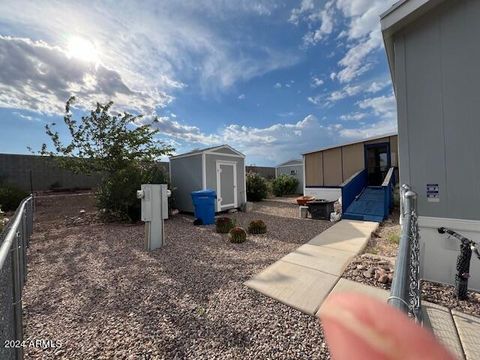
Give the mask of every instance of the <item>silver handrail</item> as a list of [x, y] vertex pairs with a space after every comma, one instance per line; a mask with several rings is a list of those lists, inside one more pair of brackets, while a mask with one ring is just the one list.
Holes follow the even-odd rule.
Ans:
[[391, 295], [388, 300], [388, 303], [406, 313], [416, 321], [421, 323], [421, 296], [419, 272], [420, 267], [419, 250], [420, 252], [416, 204], [417, 194], [407, 185], [402, 185], [401, 190], [401, 234], [393, 281], [392, 282]]
[[[28, 206], [32, 213], [33, 216], [32, 199], [34, 197], [30, 196], [23, 200], [17, 209], [13, 219], [7, 225], [7, 231], [4, 239], [0, 247], [0, 269], [2, 268], [8, 256], [11, 247], [19, 230], [20, 225], [23, 224], [24, 218], [27, 215], [25, 211]], [[30, 237], [32, 228], [31, 219], [27, 219], [28, 223], [27, 227], [28, 231], [28, 239]]]
[[[8, 285], [2, 288], [1, 291], [5, 292], [4, 296], [12, 301], [10, 306], [2, 308], [0, 314], [5, 321], [0, 323], [1, 327], [1, 335], [2, 341], [13, 340], [21, 344], [23, 339], [22, 292], [26, 280], [27, 266], [27, 257], [26, 252], [33, 230], [33, 215], [34, 211], [33, 196], [30, 196], [21, 202], [12, 219], [7, 224], [5, 229], [0, 234], [0, 269], [2, 272], [2, 281], [7, 281]], [[23, 348], [20, 346], [0, 349], [0, 358], [7, 358], [23, 359]]]

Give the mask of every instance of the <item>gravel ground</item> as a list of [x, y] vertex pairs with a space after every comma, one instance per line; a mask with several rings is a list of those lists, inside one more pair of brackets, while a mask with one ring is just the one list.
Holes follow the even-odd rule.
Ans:
[[399, 236], [400, 232], [399, 215], [399, 209], [395, 208], [389, 218], [381, 224], [377, 230], [373, 233], [371, 238], [368, 243], [365, 252], [379, 255], [389, 257], [396, 257], [398, 250]]
[[[328, 350], [323, 340], [322, 330], [317, 320], [250, 290], [242, 284], [253, 275], [330, 226], [330, 222], [285, 218], [286, 208], [267, 210], [269, 204], [262, 204], [263, 213], [239, 213], [228, 215], [236, 219], [239, 225], [246, 226], [251, 219], [263, 219], [268, 227], [268, 234], [250, 237], [245, 244], [229, 244], [226, 235], [215, 234], [212, 227], [193, 227], [191, 217], [179, 214], [165, 222], [166, 247], [147, 254], [142, 248], [144, 225], [101, 224], [95, 221], [92, 196], [38, 198], [35, 231], [29, 251], [28, 278], [24, 292], [25, 339], [54, 339], [62, 345], [59, 349], [26, 348], [26, 358], [39, 359], [63, 358], [68, 359], [160, 359], [164, 358], [217, 359], [258, 358], [281, 359], [329, 359]], [[72, 222], [71, 218], [78, 218], [80, 209], [87, 210], [82, 216], [89, 218], [92, 223]], [[284, 217], [270, 215], [265, 213], [282, 213]]]
[[[392, 287], [390, 281], [382, 282], [380, 277], [374, 275], [382, 270], [389, 275], [393, 275], [394, 263], [395, 258], [390, 258], [369, 254], [364, 254], [353, 259], [344, 272], [343, 277], [358, 282], [388, 290]], [[427, 281], [422, 281], [422, 299], [434, 303], [472, 315], [480, 316], [480, 293], [472, 291], [468, 291], [468, 299], [460, 301], [456, 299], [453, 286]]]

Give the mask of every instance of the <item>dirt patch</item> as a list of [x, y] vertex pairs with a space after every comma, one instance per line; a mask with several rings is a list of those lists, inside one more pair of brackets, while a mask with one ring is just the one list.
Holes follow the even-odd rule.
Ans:
[[[393, 276], [394, 264], [395, 259], [369, 254], [364, 254], [353, 259], [346, 269], [342, 277], [358, 282], [387, 290], [391, 289], [391, 281], [381, 282], [379, 277], [375, 276], [375, 273], [381, 269], [387, 274]], [[434, 303], [472, 315], [480, 316], [480, 293], [469, 291], [467, 300], [460, 300], [456, 299], [453, 286], [441, 284], [424, 280], [421, 285], [422, 295], [422, 300]], [[369, 274], [370, 272], [374, 274], [373, 276]]]
[[377, 254], [377, 255], [389, 257], [394, 257], [397, 255], [400, 236], [399, 209], [395, 208], [391, 215], [386, 221], [382, 222], [378, 229], [373, 233], [366, 247], [365, 253]]
[[231, 244], [226, 235], [215, 234], [213, 226], [197, 227], [192, 225], [193, 217], [178, 214], [165, 222], [166, 247], [148, 253], [143, 250], [144, 225], [132, 225], [92, 223], [66, 224], [65, 217], [76, 217], [82, 209], [88, 214], [94, 211], [92, 198], [66, 198], [38, 199], [35, 230], [29, 250], [28, 277], [24, 295], [25, 339], [56, 339], [62, 346], [58, 349], [26, 348], [26, 358], [102, 359], [121, 358], [142, 359], [179, 358], [204, 359], [253, 358], [290, 359], [294, 358], [325, 359], [329, 358], [321, 327], [316, 319], [274, 301], [244, 286], [246, 280], [331, 225], [329, 222], [287, 218], [259, 212], [228, 214], [241, 226], [247, 227], [250, 220], [261, 219], [267, 224], [267, 234], [252, 236], [243, 244]]

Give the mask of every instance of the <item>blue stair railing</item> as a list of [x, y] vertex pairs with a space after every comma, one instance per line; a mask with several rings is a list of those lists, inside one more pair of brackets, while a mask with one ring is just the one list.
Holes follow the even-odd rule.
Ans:
[[369, 221], [382, 221], [387, 218], [393, 205], [393, 192], [395, 184], [395, 168], [391, 167], [388, 171], [381, 186], [368, 186], [367, 170], [364, 169], [358, 172], [348, 179], [341, 185], [342, 201], [342, 212], [344, 218], [351, 219]]
[[367, 171], [368, 170], [364, 169], [359, 171], [346, 180], [341, 185], [342, 207], [342, 212], [345, 213], [351, 204], [363, 191], [367, 185]]

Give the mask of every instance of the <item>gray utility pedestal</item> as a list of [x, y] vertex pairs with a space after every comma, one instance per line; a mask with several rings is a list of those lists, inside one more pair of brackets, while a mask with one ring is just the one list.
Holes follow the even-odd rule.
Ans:
[[145, 248], [148, 250], [154, 250], [165, 245], [164, 232], [164, 219], [168, 219], [168, 201], [169, 191], [166, 184], [143, 184], [140, 190], [137, 191], [137, 198], [141, 199], [141, 220], [145, 222]]

